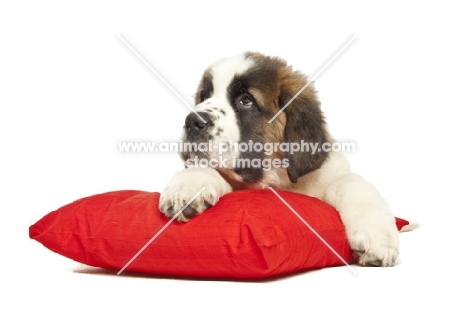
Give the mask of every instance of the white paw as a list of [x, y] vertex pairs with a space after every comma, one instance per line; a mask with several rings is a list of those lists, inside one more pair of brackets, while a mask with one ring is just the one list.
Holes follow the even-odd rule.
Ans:
[[[196, 215], [201, 213], [216, 203], [220, 197], [232, 191], [231, 187], [221, 176], [217, 171], [211, 168], [187, 168], [177, 173], [166, 186], [160, 197], [159, 210], [168, 217], [172, 217], [176, 216], [176, 219], [180, 221], [187, 221]], [[200, 190], [202, 191], [197, 195]]]
[[381, 267], [393, 266], [399, 253], [399, 237], [394, 218], [388, 205], [374, 186], [358, 175], [350, 173], [335, 180], [332, 184], [327, 187], [324, 197], [326, 201], [337, 209], [339, 213], [346, 230], [346, 233], [350, 246], [358, 256], [360, 264], [364, 266], [383, 266]]
[[368, 223], [354, 229], [347, 230], [348, 239], [351, 247], [358, 256], [358, 261], [361, 266], [374, 266], [387, 267], [394, 266], [397, 257], [399, 253], [399, 240], [398, 231], [395, 225], [394, 221], [383, 223], [386, 221], [381, 221], [381, 223]]

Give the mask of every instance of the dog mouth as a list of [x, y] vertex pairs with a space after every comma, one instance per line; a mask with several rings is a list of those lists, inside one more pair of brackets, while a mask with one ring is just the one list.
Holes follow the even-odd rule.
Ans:
[[[185, 162], [196, 161], [194, 160], [204, 159], [208, 160], [212, 157], [211, 156], [210, 154], [206, 152], [194, 151], [186, 151], [182, 150], [179, 154], [183, 161]], [[191, 144], [193, 143], [183, 142], [181, 143], [186, 144]]]
[[229, 129], [229, 125], [224, 122], [222, 127], [220, 123], [220, 117], [212, 108], [205, 111], [191, 112], [186, 116], [181, 139], [182, 145], [179, 152], [180, 157], [185, 161], [194, 160], [208, 160], [217, 159], [222, 160], [227, 158], [229, 159], [238, 154], [229, 149], [229, 145], [237, 142], [238, 139], [232, 139], [233, 136], [238, 136], [238, 134], [233, 134], [232, 130], [226, 130], [226, 125]]
[[216, 139], [200, 139], [199, 137], [195, 139], [188, 137], [184, 137], [181, 141], [181, 146], [179, 149], [179, 155], [184, 162], [186, 167], [210, 167], [216, 169], [233, 169], [235, 166], [236, 159], [240, 157], [241, 155], [239, 151], [231, 149], [233, 142], [231, 141], [223, 141]]

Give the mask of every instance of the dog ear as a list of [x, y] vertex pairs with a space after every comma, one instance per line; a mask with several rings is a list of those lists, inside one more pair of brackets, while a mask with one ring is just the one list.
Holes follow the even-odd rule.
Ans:
[[[289, 162], [287, 170], [289, 178], [292, 183], [296, 183], [298, 178], [321, 167], [328, 155], [327, 151], [322, 153], [321, 148], [325, 142], [328, 142], [329, 136], [326, 127], [326, 122], [320, 107], [320, 103], [316, 98], [314, 89], [310, 87], [297, 96], [283, 111], [286, 115], [286, 123], [284, 131], [284, 136], [285, 142], [289, 144], [290, 149], [285, 155]], [[282, 107], [290, 101], [296, 93], [292, 93], [290, 90], [281, 92], [279, 100], [280, 107]], [[297, 152], [291, 152], [291, 143], [299, 143], [301, 149]], [[312, 143], [318, 147], [314, 153], [310, 144]], [[307, 143], [308, 147], [304, 147]]]

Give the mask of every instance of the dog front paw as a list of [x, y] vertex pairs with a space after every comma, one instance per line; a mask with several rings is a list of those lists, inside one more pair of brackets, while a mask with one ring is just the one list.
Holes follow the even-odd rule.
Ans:
[[187, 221], [196, 215], [201, 213], [215, 204], [221, 196], [232, 191], [230, 186], [221, 176], [217, 171], [211, 168], [187, 168], [177, 173], [163, 191], [160, 197], [159, 207], [160, 211], [168, 217], [175, 218], [179, 221]]

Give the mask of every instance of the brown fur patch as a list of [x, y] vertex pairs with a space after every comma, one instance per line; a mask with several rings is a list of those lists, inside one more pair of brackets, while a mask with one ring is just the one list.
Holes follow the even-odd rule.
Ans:
[[[283, 60], [277, 57], [268, 56], [255, 52], [247, 52], [244, 57], [254, 60], [254, 65], [241, 74], [234, 76], [230, 86], [227, 91], [229, 99], [237, 115], [241, 127], [241, 141], [246, 142], [251, 141], [265, 143], [285, 143], [301, 142], [322, 144], [330, 140], [325, 121], [313, 83], [302, 89], [308, 82], [308, 77], [302, 73], [295, 70]], [[293, 154], [286, 152], [278, 151], [270, 155], [252, 152], [241, 154], [242, 158], [250, 159], [259, 158], [286, 158], [289, 163], [287, 171], [290, 181], [294, 183], [302, 176], [319, 168], [328, 157], [328, 152], [319, 152], [315, 154], [300, 151]], [[212, 74], [209, 68], [202, 76], [195, 98], [195, 103], [198, 104], [211, 96], [213, 92]], [[246, 182], [253, 186], [256, 182], [262, 182], [263, 173], [257, 169], [234, 169], [240, 177], [236, 182]], [[246, 92], [255, 99], [256, 105], [249, 110], [240, 108], [237, 100]], [[301, 92], [272, 122], [268, 123], [300, 90]], [[231, 178], [233, 173], [223, 173], [224, 177]]]
[[[259, 86], [256, 92], [261, 93], [260, 97], [262, 106], [274, 115], [297, 94], [302, 91], [270, 125], [267, 119], [263, 126], [265, 133], [265, 140], [274, 142], [278, 141], [291, 143], [304, 141], [308, 143], [317, 143], [322, 144], [329, 141], [329, 135], [326, 128], [325, 118], [320, 108], [320, 103], [316, 96], [316, 92], [313, 83], [301, 91], [303, 87], [308, 83], [308, 78], [303, 73], [296, 71], [282, 59], [275, 57], [265, 56], [259, 53], [250, 52], [246, 54], [255, 60], [256, 66], [251, 70], [258, 76], [263, 76], [266, 84]], [[296, 182], [298, 178], [311, 171], [318, 169], [326, 159], [328, 154], [324, 152], [319, 152], [312, 154], [305, 152], [300, 152], [293, 154], [284, 154], [289, 161], [288, 174], [292, 182]]]
[[267, 93], [263, 91], [256, 89], [249, 88], [249, 92], [253, 95], [259, 105], [263, 110], [268, 110], [272, 113], [266, 113], [262, 121], [262, 128], [264, 135], [265, 141], [270, 142], [284, 142], [284, 130], [286, 122], [286, 117], [284, 114], [280, 114], [274, 122], [268, 123], [272, 116], [276, 114], [279, 110], [278, 105], [279, 96], [279, 92]]

